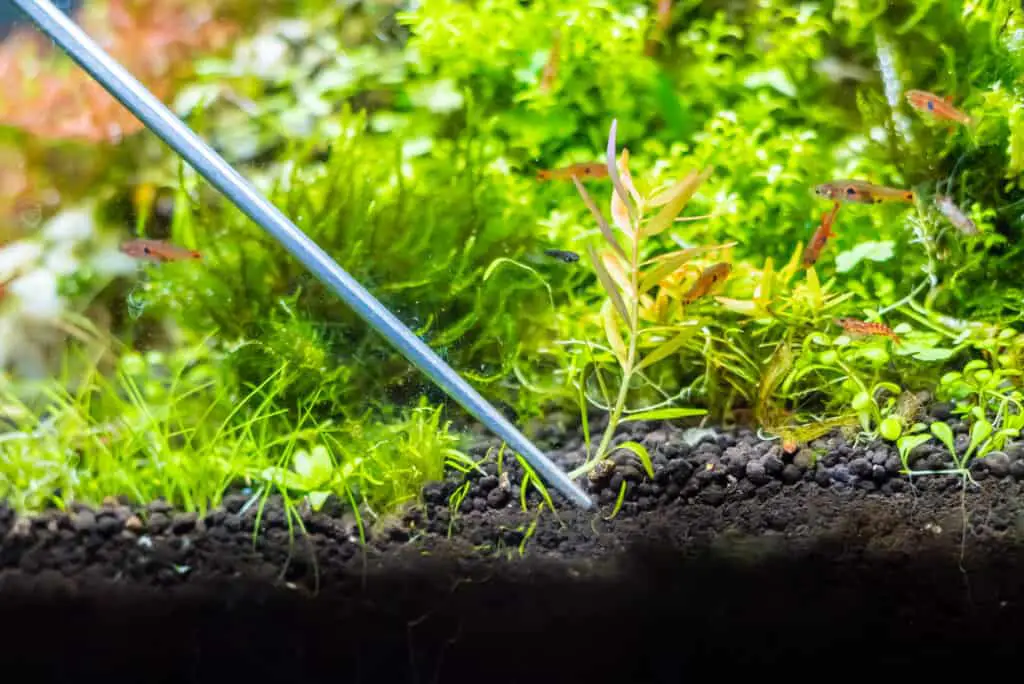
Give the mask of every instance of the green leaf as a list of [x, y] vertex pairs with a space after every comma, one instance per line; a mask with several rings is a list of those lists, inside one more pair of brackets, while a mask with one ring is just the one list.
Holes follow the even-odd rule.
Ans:
[[585, 203], [597, 220], [600, 229], [605, 239], [623, 258], [628, 260], [626, 253], [617, 239], [613, 231], [607, 221], [582, 184], [575, 175], [572, 179]]
[[835, 259], [835, 267], [838, 272], [842, 273], [850, 271], [863, 260], [868, 260], [876, 262], [883, 262], [892, 258], [894, 254], [894, 241], [869, 241], [860, 243], [851, 249], [838, 254]]
[[636, 217], [636, 210], [623, 184], [617, 167], [616, 154], [616, 142], [617, 120], [613, 120], [610, 129], [606, 152], [606, 161], [610, 177], [613, 183], [614, 191], [625, 206], [631, 223], [635, 223]]
[[905, 467], [907, 467], [907, 459], [910, 452], [914, 449], [932, 438], [930, 434], [915, 434], [911, 435], [905, 435], [899, 438], [897, 444], [901, 459]]
[[319, 511], [323, 506], [331, 492], [317, 491], [315, 492], [310, 492], [307, 496], [311, 506], [314, 511]]
[[601, 308], [601, 315], [606, 336], [610, 346], [621, 366], [625, 369], [628, 355], [626, 347], [616, 321], [612, 308], [611, 299], [604, 302]]
[[629, 441], [618, 445], [611, 453], [620, 449], [625, 449], [634, 453], [641, 462], [649, 478], [654, 479], [653, 465], [647, 450], [644, 446], [634, 441]]
[[650, 260], [646, 263], [657, 264], [644, 274], [640, 286], [640, 294], [645, 293], [667, 276], [674, 272], [695, 256], [708, 252], [735, 246], [737, 242], [729, 242], [724, 244], [681, 249], [660, 256]]
[[692, 328], [679, 333], [674, 337], [664, 342], [655, 348], [638, 363], [635, 369], [637, 371], [650, 366], [668, 357], [680, 349], [692, 336], [697, 328]]
[[640, 228], [640, 238], [650, 237], [661, 233], [671, 225], [701, 184], [711, 175], [712, 169], [707, 169], [702, 172], [692, 172], [670, 189], [649, 201], [652, 206], [657, 206], [660, 200], [666, 199], [666, 203], [656, 216]]
[[608, 295], [616, 309], [622, 317], [623, 320], [628, 326], [630, 319], [628, 311], [619, 291], [617, 286], [599, 258], [592, 246], [588, 245], [587, 250], [592, 262], [598, 278]]
[[929, 347], [904, 343], [899, 351], [901, 355], [907, 355], [919, 361], [941, 361], [949, 358], [955, 353], [951, 349], [933, 347]]
[[776, 68], [761, 72], [756, 72], [748, 75], [744, 81], [744, 86], [751, 89], [763, 86], [769, 86], [782, 94], [792, 98], [796, 97], [797, 93], [797, 89], [785, 73], [780, 69]]
[[987, 420], [978, 420], [972, 426], [969, 446], [967, 451], [967, 455], [971, 454], [982, 443], [993, 433], [993, 425]]
[[706, 415], [707, 411], [705, 409], [685, 408], [665, 408], [629, 414], [623, 417], [620, 422], [666, 420], [670, 420], [679, 418]]
[[951, 429], [946, 423], [940, 422], [933, 422], [930, 427], [931, 432], [947, 447], [951, 454], [955, 454], [956, 450], [953, 434]]
[[296, 451], [293, 457], [293, 466], [295, 473], [301, 477], [305, 488], [312, 489], [326, 482], [330, 477], [333, 469], [333, 465], [328, 450], [322, 445], [318, 445], [310, 452], [303, 450]]

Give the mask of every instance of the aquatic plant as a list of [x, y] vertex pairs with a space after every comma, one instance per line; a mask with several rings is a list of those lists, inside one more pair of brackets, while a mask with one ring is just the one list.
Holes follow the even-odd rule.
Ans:
[[[542, 247], [532, 230], [533, 218], [529, 206], [512, 198], [512, 181], [496, 170], [479, 166], [473, 141], [414, 160], [402, 157], [402, 141], [361, 137], [366, 114], [341, 113], [336, 120], [344, 129], [325, 158], [315, 160], [315, 152], [300, 149], [282, 166], [266, 170], [254, 180], [326, 251], [490, 397], [514, 402], [517, 388], [501, 386], [510, 365], [543, 341], [552, 302], [544, 288], [501, 269], [483, 277], [495, 260], [541, 253]], [[389, 397], [400, 402], [421, 392], [426, 385], [415, 370], [274, 242], [232, 208], [213, 198], [175, 214], [171, 236], [178, 243], [200, 248], [203, 263], [153, 269], [134, 294], [143, 309], [142, 318], [174, 317], [188, 330], [215, 331], [243, 383], [255, 384], [283, 362], [303, 371], [288, 391], [297, 400], [317, 392], [327, 411]], [[178, 198], [191, 204], [187, 189]]]
[[[646, 380], [643, 370], [672, 356], [695, 334], [698, 320], [670, 322], [669, 307], [681, 306], [684, 310], [727, 276], [729, 270], [713, 266], [706, 270], [696, 269], [697, 277], [689, 289], [683, 289], [671, 278], [690, 268], [692, 260], [703, 253], [726, 248], [730, 245], [681, 249], [651, 257], [645, 254], [647, 242], [672, 226], [701, 182], [710, 174], [709, 170], [691, 172], [669, 188], [640, 194], [628, 170], [628, 150], [624, 150], [620, 161], [616, 162], [616, 122], [612, 123], [607, 146], [607, 167], [613, 186], [610, 213], [621, 238], [616, 234], [581, 182], [574, 177], [575, 186], [598, 223], [606, 248], [599, 253], [588, 245], [588, 253], [599, 281], [607, 296], [601, 307], [600, 318], [608, 345], [585, 344], [588, 350], [596, 348], [616, 361], [621, 371], [617, 388], [609, 396], [596, 358], [594, 371], [604, 393], [605, 407], [610, 413], [606, 429], [596, 449], [577, 473], [589, 472], [606, 457], [613, 436], [621, 420], [658, 420], [703, 415], [706, 410], [674, 407], [670, 398], [658, 406], [632, 411], [626, 405], [634, 379]], [[634, 450], [650, 472], [650, 459], [642, 445], [626, 441], [616, 447]]]
[[[0, 125], [13, 126], [47, 139], [72, 139], [87, 142], [115, 142], [142, 129], [143, 125], [96, 81], [57, 52], [32, 28], [24, 28], [0, 42], [0, 82], [5, 96], [0, 101]], [[216, 3], [203, 3], [202, 7], [191, 1], [163, 2], [155, 6], [128, 0], [107, 0], [78, 12], [82, 28], [108, 53], [160, 98], [168, 98], [176, 81], [191, 64], [190, 57], [196, 53], [220, 49], [237, 30], [237, 24], [215, 17], [222, 8]]]
[[237, 394], [222, 356], [206, 342], [182, 347], [172, 352], [121, 353], [108, 371], [110, 337], [92, 328], [89, 337], [69, 351], [62, 374], [31, 383], [0, 380], [0, 405], [12, 428], [0, 435], [0, 497], [22, 513], [53, 507], [66, 509], [71, 502], [98, 503], [108, 496], [120, 496], [139, 504], [159, 499], [202, 515], [229, 493], [249, 491], [254, 506], [276, 492], [286, 497], [293, 517], [303, 497], [320, 507], [332, 498], [351, 508], [360, 527], [416, 500], [427, 481], [441, 479], [446, 467], [476, 467], [463, 450], [464, 438], [442, 422], [440, 408], [421, 405], [406, 409], [378, 408], [372, 421], [362, 418], [317, 419], [313, 414], [316, 396], [300, 407], [298, 418], [281, 399], [296, 373], [284, 365], [248, 391]]

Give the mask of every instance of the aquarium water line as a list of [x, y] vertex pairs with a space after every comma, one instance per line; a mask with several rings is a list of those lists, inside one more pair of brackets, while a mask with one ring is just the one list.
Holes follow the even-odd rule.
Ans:
[[251, 219], [265, 230], [421, 371], [429, 377], [457, 402], [526, 459], [541, 477], [579, 507], [590, 510], [594, 503], [579, 486], [395, 316], [375, 298], [187, 126], [49, 0], [11, 0], [36, 26], [161, 139]]

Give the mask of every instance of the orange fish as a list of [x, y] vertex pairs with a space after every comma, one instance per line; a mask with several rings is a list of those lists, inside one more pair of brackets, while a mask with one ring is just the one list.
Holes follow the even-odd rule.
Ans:
[[545, 65], [540, 84], [540, 90], [545, 93], [550, 92], [554, 85], [558, 72], [560, 56], [561, 32], [555, 30], [553, 41], [548, 60]]
[[900, 345], [900, 339], [891, 328], [881, 323], [863, 321], [853, 318], [840, 318], [835, 320], [846, 332], [856, 336], [865, 335], [880, 335], [892, 339], [896, 345]]
[[915, 198], [914, 192], [910, 190], [881, 186], [862, 181], [844, 179], [817, 185], [814, 192], [818, 195], [836, 201], [844, 201], [865, 204], [875, 204], [886, 201], [898, 201], [912, 203]]
[[831, 212], [827, 212], [822, 215], [821, 222], [815, 231], [803, 254], [802, 261], [804, 268], [809, 268], [815, 264], [820, 257], [822, 251], [829, 239], [836, 236], [832, 229], [835, 218], [841, 206], [840, 202], [836, 201]]
[[164, 241], [148, 239], [136, 239], [123, 243], [120, 247], [120, 251], [134, 258], [147, 259], [158, 262], [195, 259], [201, 259], [201, 254], [197, 251], [177, 246]]
[[684, 305], [690, 304], [709, 293], [714, 286], [728, 277], [731, 272], [731, 264], [724, 262], [719, 262], [703, 270], [699, 278], [690, 289], [682, 296], [681, 300]]
[[911, 106], [920, 111], [925, 112], [934, 117], [941, 120], [948, 120], [967, 125], [973, 124], [973, 118], [952, 105], [953, 97], [942, 98], [935, 94], [919, 90], [907, 90], [904, 95]]
[[604, 178], [608, 177], [608, 169], [605, 163], [601, 162], [587, 162], [575, 164], [557, 169], [542, 170], [538, 172], [537, 179], [541, 181], [558, 180], [569, 180], [573, 177], [582, 178]]

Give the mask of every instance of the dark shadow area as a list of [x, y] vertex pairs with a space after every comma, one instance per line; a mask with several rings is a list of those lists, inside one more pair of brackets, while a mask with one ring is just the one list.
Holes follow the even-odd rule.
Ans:
[[49, 579], [8, 574], [0, 587], [0, 619], [5, 626], [0, 656], [8, 672], [32, 672], [32, 681], [70, 681], [86, 675], [128, 681], [219, 681], [358, 682], [680, 682], [719, 674], [731, 676], [789, 664], [827, 677], [862, 662], [865, 667], [908, 666], [919, 672], [939, 665], [934, 656], [982, 658], [987, 666], [1017, 660], [1022, 612], [1022, 547], [996, 544], [967, 562], [966, 577], [948, 552], [878, 553], [865, 551], [864, 540], [835, 538], [798, 549], [776, 546], [771, 552], [741, 553], [720, 544], [683, 551], [649, 539], [606, 567], [539, 560], [473, 562], [424, 557], [417, 561], [392, 559], [393, 569], [326, 585], [317, 597], [246, 580], [191, 584], [165, 589], [110, 585], [71, 590], [55, 572]]

